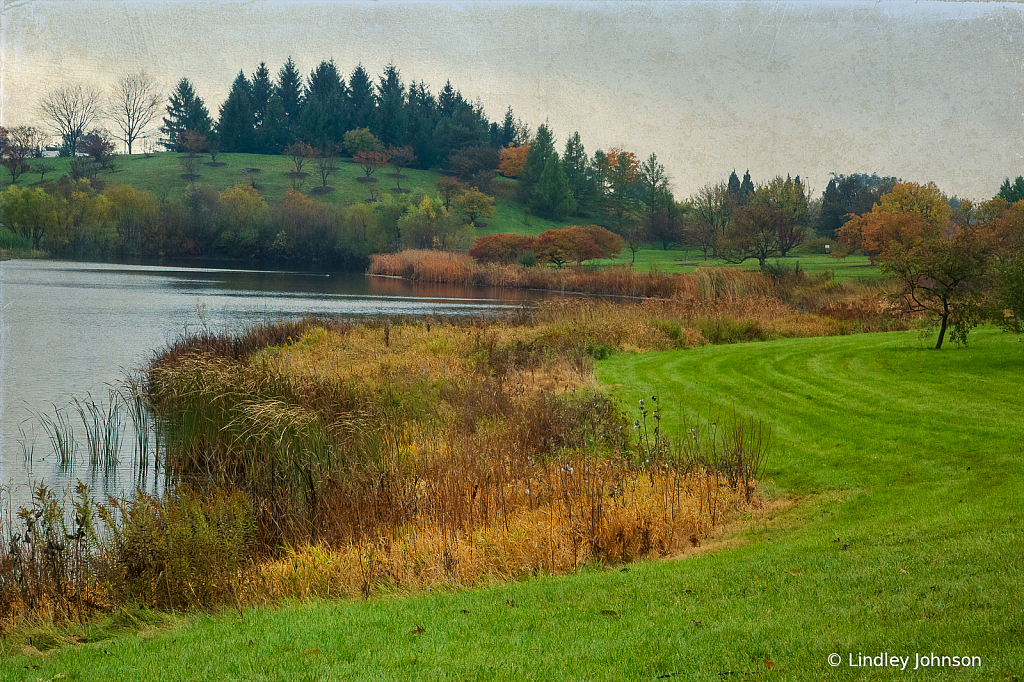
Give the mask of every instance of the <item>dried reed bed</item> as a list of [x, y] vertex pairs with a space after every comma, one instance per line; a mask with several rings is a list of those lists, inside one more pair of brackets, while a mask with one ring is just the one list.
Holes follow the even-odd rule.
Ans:
[[[686, 319], [701, 318], [700, 324], [690, 326], [699, 331], [713, 321], [715, 330], [705, 341], [716, 343], [786, 336], [814, 336], [857, 332], [888, 331], [910, 328], [914, 321], [893, 308], [877, 283], [837, 283], [827, 274], [812, 277], [801, 271], [785, 272], [773, 277], [767, 273], [731, 268], [698, 268], [694, 274], [640, 273], [628, 265], [601, 269], [530, 267], [478, 263], [466, 254], [425, 250], [411, 250], [398, 253], [374, 255], [368, 273], [395, 276], [418, 281], [535, 289], [605, 296], [671, 301], [673, 314]], [[762, 326], [737, 339], [722, 333], [722, 320], [728, 318], [732, 322], [752, 320]]]
[[[150, 368], [150, 393], [167, 429], [167, 463], [180, 479], [219, 489], [242, 490], [251, 495], [261, 567], [232, 588], [232, 594], [264, 595], [365, 594], [382, 589], [425, 589], [437, 584], [470, 585], [543, 571], [563, 572], [593, 561], [623, 561], [678, 553], [693, 545], [739, 508], [755, 503], [756, 467], [733, 476], [734, 460], [706, 453], [725, 452], [726, 442], [692, 451], [684, 438], [674, 450], [662, 439], [653, 448], [611, 400], [590, 388], [592, 358], [610, 349], [672, 347], [673, 331], [650, 319], [652, 302], [633, 305], [633, 315], [624, 315], [613, 303], [553, 301], [514, 319], [469, 322], [396, 320], [331, 329], [312, 325], [303, 333], [239, 359], [234, 346], [201, 339], [191, 351], [185, 341]], [[739, 457], [760, 461], [767, 445], [751, 441]], [[283, 547], [298, 548], [266, 564]]]

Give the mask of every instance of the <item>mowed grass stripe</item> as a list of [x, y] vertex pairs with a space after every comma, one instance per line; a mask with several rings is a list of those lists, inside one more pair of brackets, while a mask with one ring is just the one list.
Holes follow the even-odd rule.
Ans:
[[[931, 480], [953, 470], [999, 465], [1008, 459], [1019, 465], [1020, 444], [1024, 439], [1024, 416], [1019, 408], [1024, 401], [1021, 383], [1024, 348], [1012, 338], [982, 329], [969, 347], [936, 353], [921, 346], [915, 333], [894, 333], [754, 343], [618, 357], [598, 364], [598, 381], [619, 385], [625, 408], [632, 413], [637, 398], [658, 394], [668, 433], [677, 431], [680, 412], [692, 418], [699, 414], [705, 420], [736, 411], [737, 415], [760, 418], [772, 426], [779, 451], [768, 466], [779, 484], [805, 493], [810, 482], [798, 477], [803, 472], [838, 464], [857, 454], [844, 468], [868, 485], [882, 475], [890, 485], [894, 468], [909, 468], [918, 480]], [[1001, 445], [978, 462], [977, 444], [994, 440]], [[818, 475], [816, 484], [827, 484], [829, 479]]]

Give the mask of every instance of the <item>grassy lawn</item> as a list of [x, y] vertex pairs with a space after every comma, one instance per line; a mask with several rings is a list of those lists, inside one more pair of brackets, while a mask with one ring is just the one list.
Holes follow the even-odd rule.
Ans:
[[[587, 570], [567, 578], [539, 577], [520, 583], [464, 592], [343, 602], [318, 602], [187, 617], [173, 629], [146, 621], [148, 612], [120, 613], [79, 633], [89, 642], [40, 655], [15, 655], [0, 659], [0, 680], [655, 680], [788, 680], [933, 679], [1018, 680], [1024, 667], [1023, 491], [1024, 417], [1021, 412], [1024, 344], [1012, 336], [984, 329], [972, 334], [970, 346], [934, 352], [915, 332], [785, 340], [613, 357], [597, 364], [597, 375], [633, 414], [638, 397], [658, 395], [667, 428], [673, 431], [687, 418], [717, 419], [721, 411], [760, 418], [772, 426], [774, 446], [767, 465], [768, 494], [800, 503], [752, 518], [741, 535], [724, 539], [721, 551], [688, 558]], [[980, 656], [981, 667], [916, 667], [915, 655]], [[910, 658], [905, 671], [849, 665], [883, 653]], [[40, 631], [32, 643], [52, 646], [53, 635]], [[17, 653], [24, 641], [6, 640], [5, 647]], [[827, 662], [833, 652], [842, 658], [837, 668]]]
[[[758, 260], [751, 259], [739, 264], [731, 265], [720, 259], [709, 257], [706, 261], [699, 250], [675, 249], [666, 250], [659, 248], [648, 247], [637, 250], [635, 261], [628, 249], [624, 249], [617, 259], [597, 261], [601, 264], [615, 264], [632, 263], [636, 270], [646, 272], [652, 269], [667, 273], [693, 273], [700, 267], [726, 266], [749, 270], [759, 270]], [[880, 270], [870, 264], [867, 256], [853, 256], [838, 258], [822, 254], [803, 254], [795, 253], [783, 258], [771, 258], [767, 263], [771, 265], [779, 264], [792, 271], [798, 263], [801, 269], [813, 276], [831, 270], [834, 280], [841, 282], [876, 280], [883, 276]]]
[[[267, 155], [223, 153], [217, 156], [218, 166], [209, 166], [209, 156], [205, 155], [199, 160], [197, 184], [220, 191], [242, 184], [256, 183], [262, 195], [268, 202], [280, 202], [294, 182], [287, 174], [295, 170], [290, 157], [282, 155]], [[155, 197], [179, 198], [188, 185], [178, 153], [162, 152], [148, 157], [141, 154], [119, 156], [115, 161], [114, 172], [100, 171], [97, 177], [110, 183], [130, 185], [138, 189], [152, 192]], [[328, 184], [334, 191], [315, 195], [319, 201], [343, 205], [364, 201], [369, 198], [369, 187], [379, 189], [381, 195], [387, 195], [396, 185], [396, 180], [388, 175], [394, 171], [388, 166], [375, 172], [376, 183], [369, 184], [358, 182], [365, 175], [361, 166], [338, 160], [338, 172], [329, 177]], [[486, 219], [487, 225], [477, 229], [477, 233], [508, 232], [536, 234], [565, 224], [529, 215], [529, 225], [525, 224], [523, 210], [500, 192], [495, 201], [497, 217]], [[400, 187], [414, 193], [423, 193], [437, 197], [435, 184], [442, 174], [432, 171], [404, 169]], [[44, 179], [52, 181], [69, 172], [70, 158], [46, 158], [32, 161], [33, 167], [40, 165], [50, 168]], [[313, 161], [307, 161], [302, 170], [309, 175], [302, 182], [298, 190], [309, 195], [323, 184]], [[40, 182], [39, 173], [25, 173], [19, 180], [19, 186], [37, 186]], [[495, 181], [500, 184], [512, 184], [508, 179], [500, 178]], [[0, 183], [5, 188], [9, 182], [9, 173]]]

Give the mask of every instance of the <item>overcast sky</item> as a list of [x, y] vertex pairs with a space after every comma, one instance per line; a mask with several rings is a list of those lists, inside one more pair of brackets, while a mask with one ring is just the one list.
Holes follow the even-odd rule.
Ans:
[[757, 182], [779, 174], [801, 174], [819, 196], [831, 173], [875, 172], [918, 182], [935, 181], [945, 192], [969, 198], [991, 198], [1004, 178], [1024, 174], [1024, 3], [905, 0], [841, 1], [626, 2], [408, 1], [309, 2], [273, 0], [228, 1], [4, 0], [0, 28], [0, 125], [37, 124], [36, 104], [46, 87], [77, 80], [107, 88], [124, 72], [146, 68], [168, 92], [182, 75], [191, 79], [214, 117], [239, 69], [250, 75], [263, 60], [274, 75], [290, 54], [305, 75], [321, 60], [333, 58], [346, 77], [359, 61], [376, 77], [392, 61], [406, 81], [425, 80], [435, 95], [449, 78], [468, 100], [479, 98], [491, 119], [500, 119], [508, 105], [534, 129], [547, 118], [560, 148], [575, 129], [589, 152], [618, 146], [645, 157], [654, 151], [668, 169], [678, 199], [747, 167]]

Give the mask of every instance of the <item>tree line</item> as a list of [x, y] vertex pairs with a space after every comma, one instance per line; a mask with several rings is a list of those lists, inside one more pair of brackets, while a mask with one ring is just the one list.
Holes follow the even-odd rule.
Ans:
[[379, 201], [341, 206], [327, 204], [290, 188], [282, 201], [269, 204], [251, 184], [240, 184], [220, 192], [193, 183], [179, 199], [157, 198], [153, 193], [122, 185], [99, 186], [85, 178], [74, 180], [66, 176], [44, 188], [11, 185], [0, 193], [0, 223], [24, 240], [27, 248], [44, 250], [54, 256], [80, 259], [137, 256], [219, 257], [252, 260], [298, 262], [342, 269], [365, 267], [370, 254], [413, 248], [464, 250], [472, 245], [473, 229], [456, 203], [449, 211], [439, 197], [423, 194], [383, 195]]

